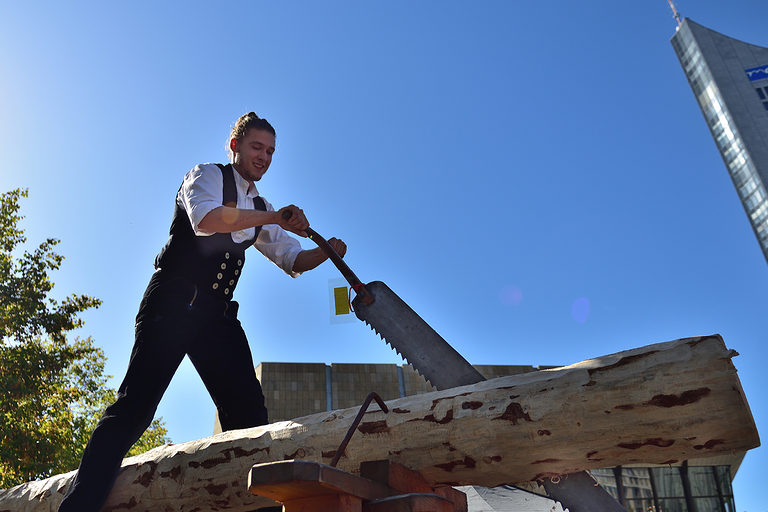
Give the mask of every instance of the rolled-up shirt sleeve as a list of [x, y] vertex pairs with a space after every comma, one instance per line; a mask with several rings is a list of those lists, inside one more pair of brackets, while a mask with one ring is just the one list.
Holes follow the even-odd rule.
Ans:
[[[297, 277], [302, 273], [293, 271], [293, 267], [296, 257], [302, 250], [301, 246], [299, 241], [291, 236], [277, 224], [268, 224], [263, 226], [254, 244], [254, 246], [266, 257], [285, 272], [292, 277]], [[267, 211], [275, 211], [271, 204], [265, 200]]]
[[214, 233], [199, 229], [199, 224], [209, 212], [222, 205], [222, 193], [223, 181], [221, 172], [215, 164], [200, 164], [186, 174], [177, 196], [177, 201], [185, 210], [189, 218], [195, 234], [199, 236], [207, 236]]

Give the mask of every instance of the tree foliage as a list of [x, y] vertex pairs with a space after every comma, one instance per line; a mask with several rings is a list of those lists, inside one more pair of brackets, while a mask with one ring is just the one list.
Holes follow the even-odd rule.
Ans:
[[[64, 257], [53, 251], [59, 240], [48, 238], [34, 250], [21, 252], [19, 246], [27, 241], [20, 226], [20, 199], [27, 196], [27, 191], [18, 189], [0, 195], [0, 355], [0, 489], [75, 469], [90, 435], [105, 407], [114, 401], [116, 393], [106, 385], [108, 376], [104, 375], [105, 354], [90, 338], [69, 340], [68, 333], [84, 325], [79, 313], [102, 304], [100, 300], [89, 296], [72, 294], [59, 302], [50, 296], [54, 284], [48, 274], [59, 269]], [[156, 419], [142, 438], [133, 446], [129, 456], [170, 441], [161, 420]]]

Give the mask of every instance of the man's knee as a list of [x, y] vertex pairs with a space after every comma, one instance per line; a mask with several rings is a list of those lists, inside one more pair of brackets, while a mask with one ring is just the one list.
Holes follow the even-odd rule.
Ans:
[[141, 435], [150, 425], [154, 417], [156, 406], [152, 403], [143, 402], [138, 400], [132, 399], [124, 395], [118, 395], [118, 399], [106, 409], [99, 421], [99, 425], [112, 425], [114, 429], [125, 431], [132, 438], [138, 439]]

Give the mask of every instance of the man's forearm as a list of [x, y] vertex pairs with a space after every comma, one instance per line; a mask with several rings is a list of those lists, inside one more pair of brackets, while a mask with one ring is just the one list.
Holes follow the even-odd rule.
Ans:
[[257, 210], [241, 209], [224, 206], [220, 206], [209, 212], [202, 220], [197, 227], [201, 230], [210, 233], [229, 233], [245, 229], [268, 224], [279, 224], [279, 219], [278, 212], [273, 212]]
[[[294, 262], [292, 270], [295, 272], [302, 272], [313, 269], [325, 261], [328, 257], [324, 251], [319, 247], [314, 249], [301, 251], [297, 256]], [[327, 240], [328, 246], [339, 256], [343, 258], [346, 253], [347, 248], [345, 243], [341, 240], [334, 237]]]
[[301, 273], [315, 268], [325, 261], [327, 257], [323, 251], [319, 247], [311, 250], [304, 250], [299, 253], [296, 258], [293, 265], [293, 271]]

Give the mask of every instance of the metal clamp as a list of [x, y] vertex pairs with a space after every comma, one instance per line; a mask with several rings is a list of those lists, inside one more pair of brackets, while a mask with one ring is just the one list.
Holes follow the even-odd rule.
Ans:
[[338, 448], [330, 464], [331, 467], [335, 467], [340, 459], [366, 411], [372, 400], [375, 400], [384, 413], [389, 413], [388, 408], [384, 402], [377, 393], [371, 392], [366, 398], [361, 407], [361, 408]]

